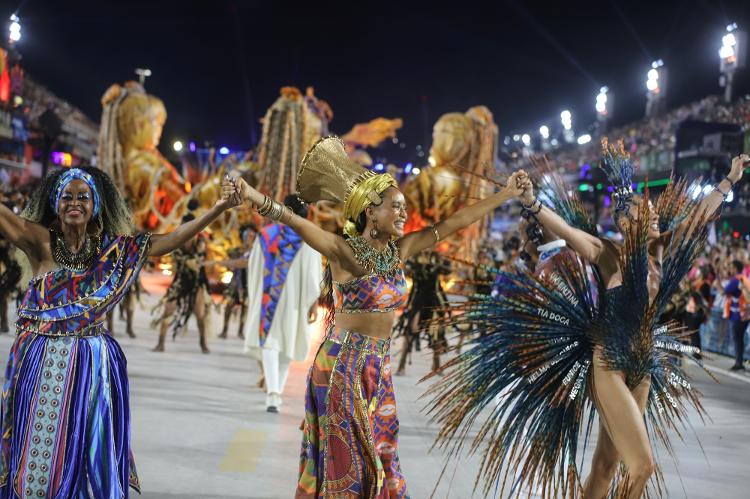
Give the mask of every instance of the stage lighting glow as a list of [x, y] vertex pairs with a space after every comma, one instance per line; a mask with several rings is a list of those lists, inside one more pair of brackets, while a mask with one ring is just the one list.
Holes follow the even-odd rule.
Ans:
[[595, 107], [596, 111], [601, 115], [606, 115], [608, 112], [607, 108], [608, 96], [608, 87], [602, 86], [600, 91], [596, 98], [596, 102]]
[[419, 175], [421, 173], [421, 169], [417, 167], [415, 167], [414, 169], [413, 167], [412, 173], [415, 175]]
[[565, 130], [570, 130], [572, 127], [572, 115], [570, 111], [568, 110], [563, 110], [560, 115], [562, 124]]
[[727, 195], [725, 201], [725, 202], [729, 203], [733, 201], [734, 197], [733, 191], [731, 190], [730, 190]]
[[658, 71], [655, 69], [650, 69], [647, 74], [648, 80], [658, 80], [659, 76]]
[[734, 56], [735, 54], [734, 49], [733, 47], [724, 45], [720, 48], [719, 53], [720, 58], [724, 59], [728, 59]]
[[723, 36], [722, 41], [723, 45], [725, 46], [732, 47], [736, 45], [737, 43], [736, 39], [735, 34], [731, 32]]
[[179, 152], [182, 151], [183, 147], [183, 143], [181, 141], [177, 140], [173, 142], [173, 148], [175, 152]]
[[378, 163], [374, 165], [374, 169], [377, 171], [382, 171], [384, 169], [384, 165], [382, 163]]
[[549, 134], [550, 134], [549, 128], [545, 125], [544, 125], [539, 128], [539, 132], [542, 137], [542, 138], [547, 139], [549, 138]]
[[21, 30], [20, 19], [14, 14], [10, 15], [9, 36], [9, 41], [12, 43], [18, 42], [21, 38]]
[[585, 134], [579, 137], [578, 136], [577, 142], [579, 145], [583, 145], [589, 143], [592, 139], [591, 135], [587, 134]]
[[531, 142], [531, 138], [529, 134], [523, 134], [522, 137], [522, 141], [525, 146], [530, 146]]
[[196, 151], [196, 147], [195, 143], [191, 141], [189, 144], [189, 148], [190, 152], [194, 152]]
[[222, 155], [227, 155], [231, 152], [230, 151], [227, 147], [224, 146], [219, 149], [219, 153]]
[[513, 140], [516, 142], [520, 141], [521, 140], [521, 136], [518, 134], [514, 134], [513, 136]]

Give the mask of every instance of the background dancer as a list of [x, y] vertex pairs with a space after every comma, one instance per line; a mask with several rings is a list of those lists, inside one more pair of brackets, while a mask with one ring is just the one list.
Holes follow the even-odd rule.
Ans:
[[199, 219], [183, 224], [167, 235], [127, 235], [131, 225], [129, 213], [108, 175], [93, 167], [82, 167], [56, 171], [43, 179], [22, 218], [0, 203], [0, 233], [27, 255], [34, 275], [18, 312], [17, 334], [9, 356], [2, 399], [0, 457], [0, 497], [90, 497], [94, 499], [129, 498], [129, 487], [141, 489], [130, 448], [130, 418], [128, 378], [124, 353], [103, 326], [107, 312], [114, 307], [131, 284], [149, 256], [161, 256], [181, 246], [239, 200], [234, 184], [226, 179], [222, 185], [223, 197]]
[[515, 174], [501, 191], [460, 211], [429, 228], [405, 235], [406, 202], [391, 174], [374, 174], [348, 159], [344, 145], [338, 138], [330, 137], [318, 142], [305, 156], [298, 177], [299, 196], [307, 202], [327, 200], [343, 204], [346, 239], [325, 231], [240, 181], [243, 197], [257, 207], [259, 213], [290, 226], [308, 243], [328, 259], [325, 278], [328, 332], [318, 351], [309, 374], [297, 497], [335, 497], [402, 498], [408, 495], [398, 456], [398, 425], [390, 366], [390, 335], [394, 324], [395, 312], [405, 304], [406, 284], [402, 262], [437, 243], [442, 239], [477, 221], [508, 200], [522, 193]]
[[223, 339], [227, 338], [228, 327], [231, 316], [234, 309], [239, 306], [239, 318], [238, 337], [244, 340], [244, 330], [247, 313], [247, 300], [248, 296], [247, 285], [247, 263], [251, 249], [257, 233], [256, 227], [250, 225], [240, 230], [243, 243], [243, 247], [240, 251], [230, 252], [230, 256], [234, 256], [235, 259], [216, 262], [206, 262], [205, 265], [221, 265], [233, 270], [232, 278], [225, 291], [224, 296], [224, 318], [222, 332], [219, 337]]
[[432, 370], [438, 369], [440, 364], [440, 354], [445, 352], [447, 348], [447, 340], [445, 334], [445, 328], [440, 324], [428, 331], [435, 313], [441, 318], [445, 317], [443, 307], [447, 301], [445, 293], [440, 282], [440, 276], [450, 274], [452, 265], [433, 250], [425, 250], [406, 263], [406, 274], [412, 278], [412, 287], [409, 294], [405, 311], [401, 316], [394, 330], [394, 338], [400, 333], [404, 338], [402, 351], [396, 375], [404, 375], [407, 361], [410, 357], [413, 349], [420, 352], [420, 332], [427, 331], [429, 336], [430, 346], [433, 350], [433, 359]]
[[[199, 343], [202, 353], [206, 354], [210, 353], [207, 343], [207, 321], [210, 311], [211, 300], [206, 273], [203, 265], [207, 249], [206, 241], [203, 237], [198, 236], [173, 252], [173, 280], [165, 294], [151, 313], [160, 315], [151, 324], [151, 328], [159, 327], [159, 336], [157, 345], [153, 348], [153, 352], [164, 352], [166, 335], [170, 325], [173, 331], [173, 340], [186, 327], [191, 316], [195, 315], [199, 333]], [[195, 219], [190, 212], [181, 219], [183, 224]]]
[[[262, 363], [266, 395], [266, 411], [274, 413], [279, 411], [291, 361], [302, 361], [307, 357], [312, 331], [310, 318], [317, 305], [323, 266], [320, 254], [309, 246], [292, 228], [275, 222], [263, 228], [256, 239], [247, 262], [248, 315], [245, 339], [245, 350]], [[284, 198], [284, 204], [298, 217], [306, 219], [309, 209], [294, 193]]]

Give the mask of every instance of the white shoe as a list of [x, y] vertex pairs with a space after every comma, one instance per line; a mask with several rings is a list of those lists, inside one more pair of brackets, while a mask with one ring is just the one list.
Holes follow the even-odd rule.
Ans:
[[283, 403], [283, 402], [282, 398], [280, 394], [275, 393], [273, 395], [276, 407], [281, 407]]
[[272, 413], [278, 413], [278, 407], [276, 404], [276, 394], [271, 393], [266, 395], [266, 411]]

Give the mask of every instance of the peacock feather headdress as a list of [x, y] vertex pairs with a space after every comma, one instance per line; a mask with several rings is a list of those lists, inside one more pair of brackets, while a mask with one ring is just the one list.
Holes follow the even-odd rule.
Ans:
[[623, 143], [621, 140], [614, 144], [610, 144], [605, 137], [602, 141], [602, 148], [603, 158], [600, 168], [603, 170], [614, 190], [613, 195], [613, 200], [615, 204], [615, 214], [627, 213], [633, 198], [632, 180], [635, 169], [631, 163], [629, 155], [624, 149]]

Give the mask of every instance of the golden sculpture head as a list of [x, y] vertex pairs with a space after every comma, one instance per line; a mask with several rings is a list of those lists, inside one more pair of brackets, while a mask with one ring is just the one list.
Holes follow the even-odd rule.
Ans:
[[127, 82], [122, 86], [115, 84], [107, 90], [101, 100], [105, 108], [113, 104], [118, 104], [111, 107], [116, 111], [113, 117], [117, 123], [117, 139], [126, 153], [133, 150], [146, 151], [155, 151], [160, 141], [163, 127], [167, 117], [166, 109], [162, 101], [156, 97], [147, 94], [141, 85], [135, 82]]

